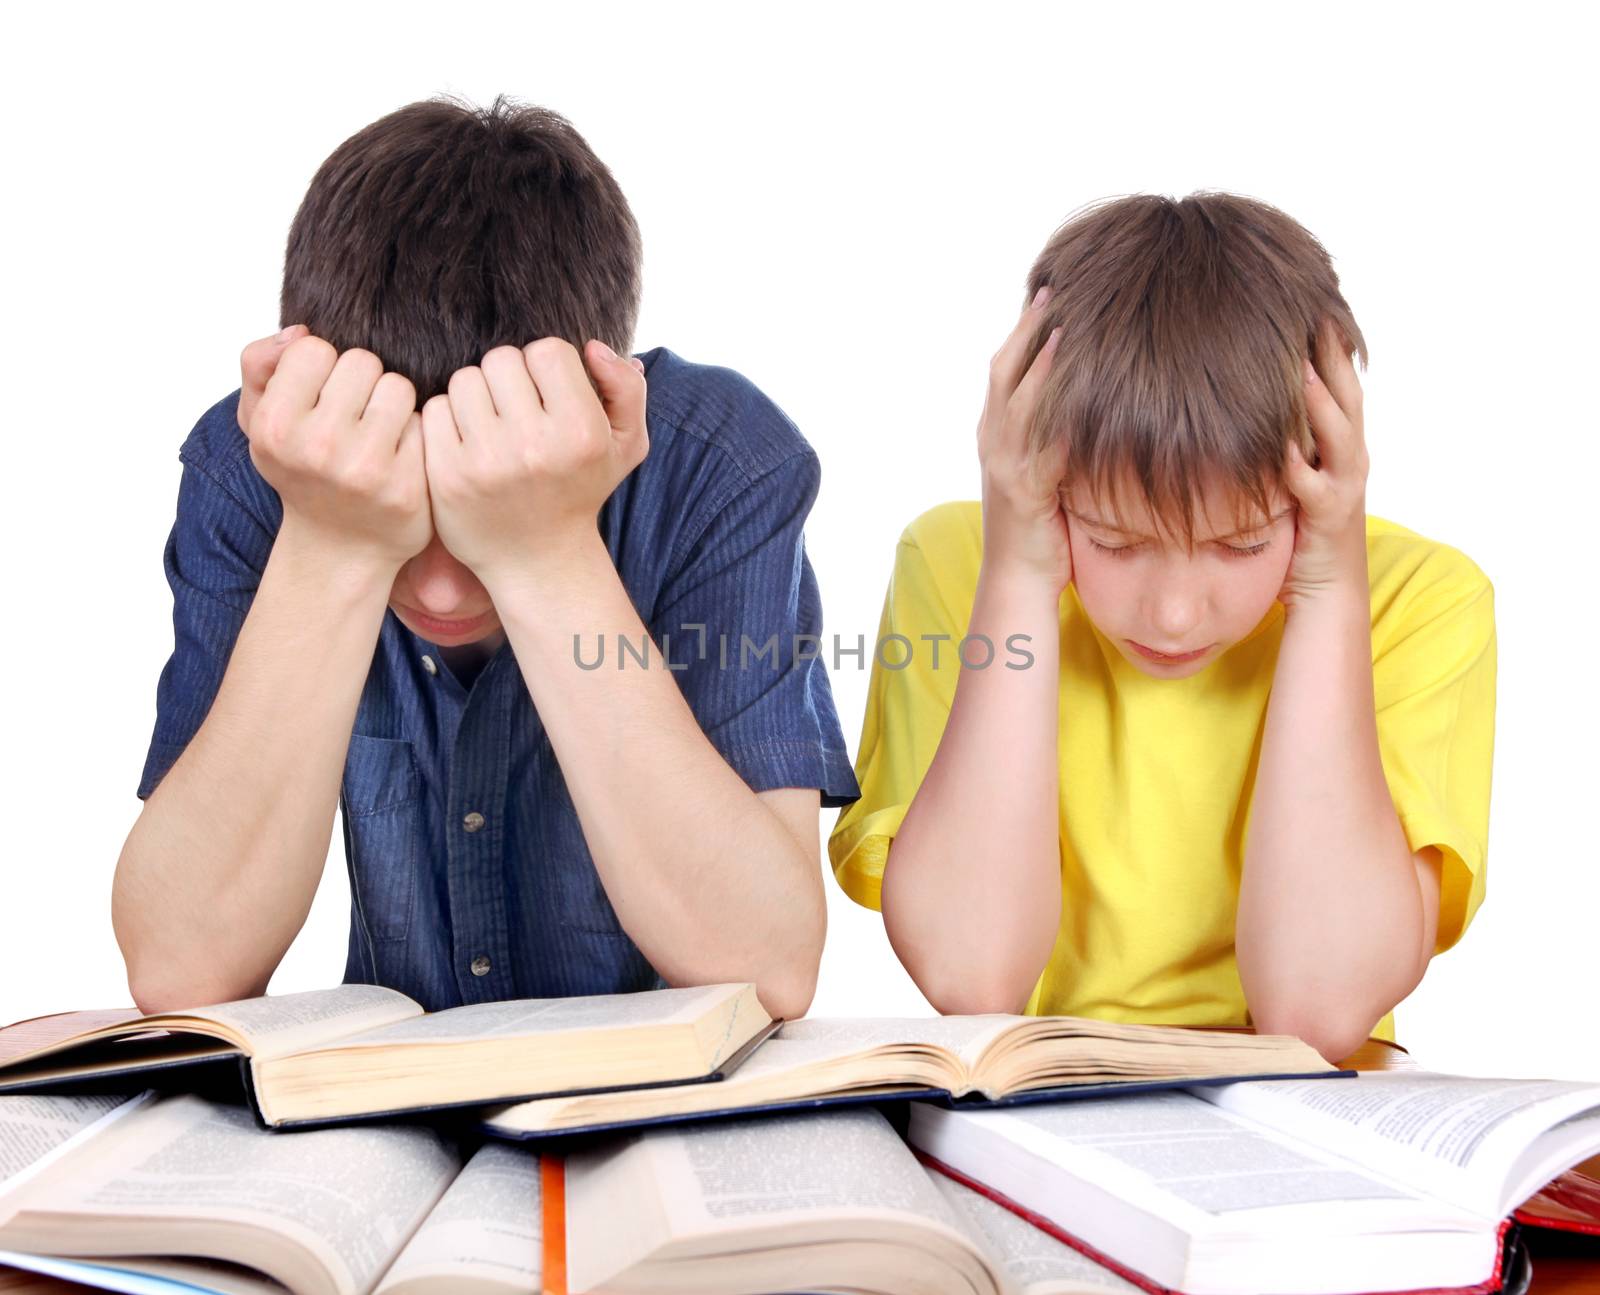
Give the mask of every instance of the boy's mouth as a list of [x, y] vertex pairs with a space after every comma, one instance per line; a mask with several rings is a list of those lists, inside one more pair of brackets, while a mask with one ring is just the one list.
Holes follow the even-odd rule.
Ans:
[[1148, 647], [1129, 638], [1127, 641], [1135, 650], [1148, 659], [1165, 663], [1178, 663], [1196, 659], [1208, 652], [1210, 645], [1182, 653], [1164, 653]]
[[475, 617], [462, 619], [445, 619], [431, 616], [407, 605], [405, 609], [411, 618], [428, 630], [453, 635], [467, 633], [480, 627], [492, 616], [492, 608]]

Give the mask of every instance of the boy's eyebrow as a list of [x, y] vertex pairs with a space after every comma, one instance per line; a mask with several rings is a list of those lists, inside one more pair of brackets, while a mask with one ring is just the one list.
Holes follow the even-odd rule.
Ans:
[[[1135, 531], [1087, 516], [1062, 504], [1063, 510], [1080, 521], [1099, 529], [1134, 539], [1146, 539], [1151, 538]], [[1224, 534], [1211, 537], [1212, 540], [1224, 540], [1262, 530], [1291, 513], [1293, 509], [1292, 505], [1262, 521]]]

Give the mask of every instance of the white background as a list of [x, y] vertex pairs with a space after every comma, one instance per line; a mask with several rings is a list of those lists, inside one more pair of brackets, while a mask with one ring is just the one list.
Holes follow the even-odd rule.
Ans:
[[[153, 723], [156, 680], [173, 642], [161, 557], [179, 482], [178, 446], [201, 411], [235, 386], [241, 345], [274, 329], [284, 234], [311, 174], [341, 139], [396, 106], [445, 90], [485, 103], [501, 91], [566, 113], [618, 176], [644, 231], [646, 281], [636, 350], [658, 345], [747, 373], [794, 418], [821, 455], [825, 479], [807, 534], [831, 634], [873, 637], [899, 529], [932, 502], [978, 495], [973, 435], [989, 357], [1013, 323], [1030, 259], [1073, 208], [1111, 194], [1229, 188], [1282, 206], [1325, 242], [1367, 338], [1368, 510], [1467, 551], [1495, 583], [1500, 678], [1487, 900], [1474, 925], [1397, 1014], [1400, 1040], [1438, 1069], [1600, 1079], [1594, 1000], [1600, 861], [1590, 820], [1596, 798], [1595, 431], [1594, 106], [1583, 39], [1554, 5], [1112, 6], [591, 6], [275, 5], [81, 7], [12, 27], [4, 90], [7, 173], [3, 529], [4, 843], [0, 901], [0, 1020], [128, 1001], [107, 899]], [[878, 915], [852, 905], [829, 878], [830, 930], [815, 1014], [926, 1012], [887, 944]], [[347, 890], [337, 827], [324, 887], [272, 991], [337, 983], [343, 969]], [[857, 749], [867, 676], [849, 661], [832, 678], [847, 740]]]

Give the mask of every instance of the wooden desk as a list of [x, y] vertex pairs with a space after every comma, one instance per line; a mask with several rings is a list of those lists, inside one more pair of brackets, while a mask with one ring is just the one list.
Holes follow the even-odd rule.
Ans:
[[[1533, 1272], [1529, 1295], [1600, 1295], [1600, 1238], [1530, 1228], [1526, 1231]], [[1342, 1063], [1344, 1068], [1360, 1070], [1392, 1070], [1420, 1068], [1413, 1057], [1397, 1045], [1369, 1039], [1358, 1051]], [[1600, 1156], [1579, 1167], [1594, 1177], [1600, 1178]]]

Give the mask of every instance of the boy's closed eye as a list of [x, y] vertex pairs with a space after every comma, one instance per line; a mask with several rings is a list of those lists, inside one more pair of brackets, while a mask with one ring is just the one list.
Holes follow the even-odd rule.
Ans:
[[[1126, 556], [1144, 549], [1151, 541], [1149, 537], [1086, 514], [1068, 505], [1063, 498], [1063, 510], [1090, 531], [1099, 533], [1102, 538], [1096, 538], [1095, 534], [1086, 534], [1089, 545], [1096, 551], [1119, 556]], [[1230, 556], [1251, 557], [1262, 554], [1272, 547], [1273, 539], [1269, 532], [1273, 525], [1293, 511], [1291, 507], [1253, 525], [1199, 542], [1211, 544]]]

